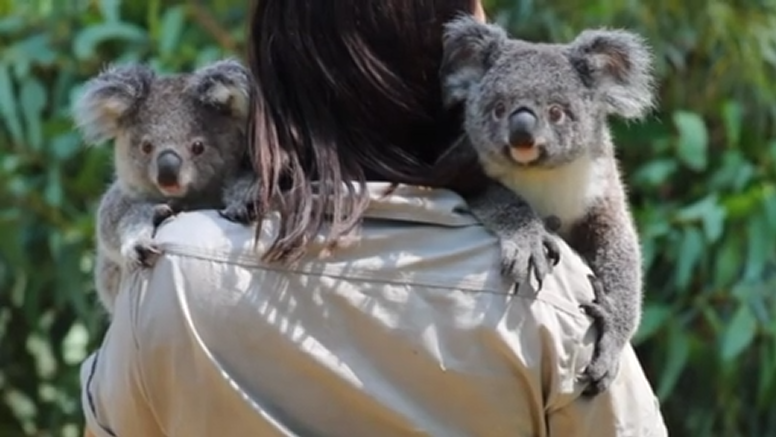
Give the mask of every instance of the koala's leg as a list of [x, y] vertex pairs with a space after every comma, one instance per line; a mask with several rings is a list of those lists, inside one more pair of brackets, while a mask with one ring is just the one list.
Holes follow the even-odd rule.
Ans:
[[223, 192], [223, 202], [225, 209], [219, 212], [221, 216], [231, 221], [246, 224], [256, 220], [256, 210], [255, 205], [258, 195], [258, 178], [255, 173], [246, 171], [226, 185]]
[[95, 263], [94, 274], [95, 286], [99, 300], [105, 310], [109, 315], [113, 314], [115, 300], [118, 292], [121, 276], [121, 266], [108, 258], [104, 251], [98, 248]]
[[518, 283], [528, 280], [532, 268], [540, 290], [543, 279], [551, 271], [551, 267], [559, 261], [559, 250], [555, 238], [545, 227], [544, 222], [523, 198], [499, 183], [493, 181], [483, 193], [470, 197], [467, 201], [473, 214], [482, 224], [499, 238], [502, 254], [502, 272], [510, 277]]
[[131, 198], [125, 195], [115, 182], [102, 198], [97, 213], [97, 239], [109, 257], [116, 262], [131, 267], [148, 267], [153, 265], [161, 252], [159, 248], [153, 240], [155, 218], [158, 212], [158, 203], [150, 202]]
[[572, 234], [573, 246], [588, 262], [596, 277], [591, 278], [596, 300], [581, 307], [593, 318], [599, 333], [592, 359], [585, 371], [589, 384], [585, 394], [593, 396], [607, 389], [617, 375], [621, 353], [640, 324], [642, 297], [642, 280], [640, 247], [637, 232], [624, 201], [617, 200], [617, 196], [611, 196], [592, 209], [587, 217], [575, 227]]

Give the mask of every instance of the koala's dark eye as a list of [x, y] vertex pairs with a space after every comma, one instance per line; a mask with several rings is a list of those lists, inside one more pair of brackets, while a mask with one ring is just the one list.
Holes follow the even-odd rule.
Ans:
[[495, 119], [499, 119], [503, 118], [506, 112], [506, 107], [504, 103], [502, 102], [497, 102], [492, 111], [492, 114]]
[[558, 105], [552, 105], [548, 110], [548, 117], [552, 123], [558, 123], [562, 122], [565, 117], [565, 112], [563, 108]]
[[197, 155], [201, 155], [204, 151], [204, 145], [202, 141], [197, 140], [192, 143], [190, 149], [192, 154]]
[[153, 151], [154, 147], [152, 143], [148, 140], [144, 140], [143, 142], [142, 140], [140, 147], [141, 151], [145, 154], [149, 154]]

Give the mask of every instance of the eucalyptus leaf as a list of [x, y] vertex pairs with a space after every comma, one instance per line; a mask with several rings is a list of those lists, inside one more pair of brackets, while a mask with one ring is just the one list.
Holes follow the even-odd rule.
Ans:
[[730, 145], [736, 146], [740, 144], [743, 121], [743, 112], [742, 105], [735, 101], [726, 101], [722, 108], [722, 119], [724, 123], [726, 135]]
[[23, 143], [23, 132], [17, 109], [17, 104], [15, 88], [8, 66], [0, 62], [0, 114], [2, 114], [2, 120], [6, 127], [9, 131], [12, 139], [15, 143], [19, 144]]
[[36, 78], [29, 78], [23, 82], [20, 94], [21, 109], [25, 119], [27, 128], [27, 142], [35, 149], [40, 150], [43, 142], [43, 135], [42, 112], [46, 105], [47, 93], [43, 85]]
[[671, 395], [676, 384], [684, 370], [689, 360], [690, 354], [690, 343], [688, 338], [688, 334], [674, 325], [671, 325], [667, 337], [667, 354], [656, 391], [659, 398], [664, 399]]
[[146, 32], [141, 28], [133, 24], [117, 22], [105, 22], [92, 25], [78, 32], [73, 42], [73, 50], [77, 59], [87, 59], [93, 57], [98, 46], [104, 42], [113, 40], [125, 43], [144, 43], [147, 39]]
[[694, 227], [690, 227], [685, 229], [682, 235], [677, 256], [676, 265], [675, 283], [677, 287], [685, 292], [693, 276], [693, 269], [698, 265], [705, 250], [705, 243], [702, 235], [700, 231]]
[[643, 312], [640, 325], [637, 332], [634, 336], [632, 340], [634, 344], [639, 344], [653, 336], [661, 327], [665, 327], [667, 321], [672, 314], [671, 308], [667, 306], [658, 304], [651, 305], [647, 305], [643, 310]]
[[725, 361], [729, 361], [734, 359], [740, 355], [750, 344], [754, 339], [757, 329], [757, 323], [753, 314], [745, 304], [741, 304], [738, 308], [728, 325], [721, 339], [720, 352], [721, 358]]
[[677, 150], [677, 157], [687, 166], [691, 169], [697, 171], [705, 170], [708, 162], [708, 134], [705, 122], [699, 114], [686, 111], [676, 111], [673, 115], [673, 120], [679, 134]]
[[175, 6], [166, 10], [161, 21], [161, 25], [158, 49], [161, 56], [165, 58], [170, 57], [175, 49], [179, 44], [184, 25], [184, 20], [186, 16], [184, 6]]
[[120, 14], [121, 0], [99, 0], [98, 4], [101, 12], [106, 22], [111, 23], [120, 22]]

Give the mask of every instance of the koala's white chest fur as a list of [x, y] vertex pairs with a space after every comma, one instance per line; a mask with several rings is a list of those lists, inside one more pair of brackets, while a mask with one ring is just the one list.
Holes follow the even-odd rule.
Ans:
[[487, 174], [524, 198], [541, 217], [555, 215], [562, 221], [561, 232], [567, 232], [574, 223], [583, 218], [592, 203], [602, 195], [607, 181], [603, 174], [603, 166], [591, 158], [586, 156], [564, 166], [550, 169], [516, 167], [510, 163], [498, 162], [483, 162], [483, 168]]

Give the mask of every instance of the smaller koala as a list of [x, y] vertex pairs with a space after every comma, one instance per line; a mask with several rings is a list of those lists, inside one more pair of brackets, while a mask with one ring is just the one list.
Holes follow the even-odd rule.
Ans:
[[584, 30], [569, 44], [536, 43], [510, 38], [502, 28], [462, 16], [446, 24], [441, 79], [446, 105], [464, 104], [465, 140], [453, 147], [446, 158], [476, 153], [485, 173], [495, 181], [484, 193], [469, 200], [471, 210], [501, 241], [504, 270], [520, 283], [528, 278], [532, 269], [539, 283], [558, 260], [558, 251], [552, 235], [556, 231], [588, 262], [596, 277], [591, 277], [596, 300], [582, 306], [600, 330], [591, 362], [584, 371], [589, 383], [585, 393], [592, 396], [606, 389], [615, 377], [621, 353], [640, 323], [642, 298], [642, 281], [640, 244], [618, 168], [607, 120], [609, 114], [629, 118], [640, 118], [654, 105], [651, 51], [638, 35], [622, 30]]
[[247, 143], [246, 132], [250, 100], [250, 73], [237, 61], [229, 59], [215, 62], [191, 73], [159, 76], [147, 66], [137, 64], [109, 67], [86, 83], [83, 92], [72, 108], [75, 122], [88, 145], [114, 139], [114, 157], [115, 179], [99, 201], [96, 222], [97, 257], [95, 268], [95, 279], [99, 300], [111, 316], [122, 269], [152, 266], [161, 252], [152, 237], [160, 220], [185, 209], [217, 208], [224, 217], [244, 223], [250, 214], [249, 207], [255, 187], [256, 177], [246, 163]]

